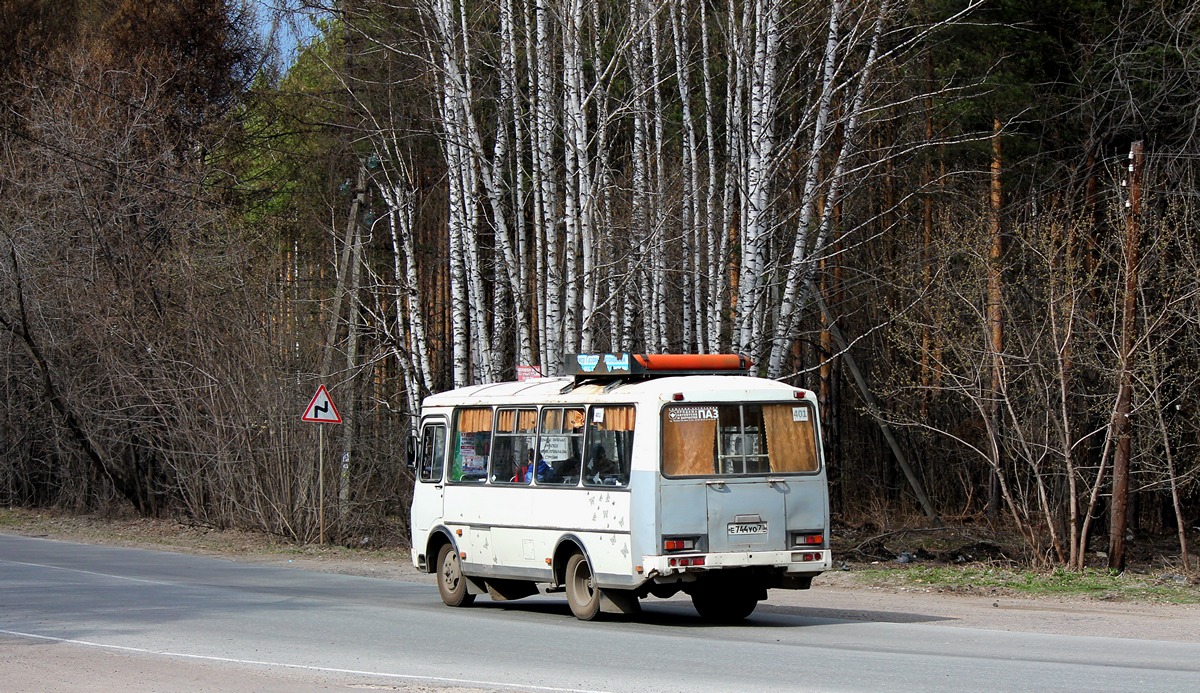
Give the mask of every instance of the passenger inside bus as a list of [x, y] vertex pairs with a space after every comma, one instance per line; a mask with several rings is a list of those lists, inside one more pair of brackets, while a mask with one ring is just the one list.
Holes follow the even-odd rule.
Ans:
[[[539, 458], [536, 467], [536, 478], [539, 483], [556, 483], [559, 479], [559, 475], [552, 466], [543, 459]], [[534, 475], [534, 468], [532, 464], [525, 472], [524, 482], [528, 483]]]
[[565, 485], [574, 485], [579, 481], [581, 463], [579, 458], [575, 454], [566, 459], [556, 463], [555, 467], [559, 477], [556, 483], [561, 483]]
[[516, 471], [510, 482], [521, 483], [527, 481], [527, 471], [531, 468], [533, 459], [533, 450], [529, 449], [523, 462], [518, 461], [516, 465]]
[[596, 444], [593, 448], [588, 464], [588, 479], [591, 483], [619, 485], [627, 483], [627, 479], [621, 479], [621, 471], [618, 464], [608, 457], [605, 447], [601, 444]]

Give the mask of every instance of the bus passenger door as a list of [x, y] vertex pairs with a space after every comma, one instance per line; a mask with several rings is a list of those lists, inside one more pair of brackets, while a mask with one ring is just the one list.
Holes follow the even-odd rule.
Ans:
[[[430, 528], [443, 516], [443, 509], [447, 430], [445, 421], [439, 418], [424, 421], [422, 425], [417, 476], [411, 507], [412, 544], [414, 555], [424, 549]], [[436, 557], [426, 557], [426, 563], [433, 561]]]

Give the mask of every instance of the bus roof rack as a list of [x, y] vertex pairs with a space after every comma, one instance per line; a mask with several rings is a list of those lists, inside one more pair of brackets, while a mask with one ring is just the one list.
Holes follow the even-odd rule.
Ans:
[[737, 354], [640, 354], [599, 352], [601, 353], [567, 354], [563, 373], [574, 376], [576, 386], [586, 380], [641, 379], [679, 375], [718, 374], [749, 375], [754, 364], [748, 357]]

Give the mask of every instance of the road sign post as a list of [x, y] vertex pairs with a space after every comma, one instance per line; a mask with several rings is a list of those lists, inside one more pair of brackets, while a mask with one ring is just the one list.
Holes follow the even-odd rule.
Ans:
[[[342, 424], [342, 419], [324, 384], [321, 384], [302, 415], [302, 421], [321, 424], [326, 423]], [[324, 499], [324, 490], [323, 427], [319, 427], [318, 479], [319, 529], [319, 541], [322, 546], [325, 542]]]

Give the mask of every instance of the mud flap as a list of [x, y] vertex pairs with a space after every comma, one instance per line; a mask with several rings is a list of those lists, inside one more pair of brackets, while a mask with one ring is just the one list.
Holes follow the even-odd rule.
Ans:
[[485, 581], [481, 579], [466, 575], [464, 575], [467, 585], [467, 590], [468, 594], [477, 595], [487, 594], [488, 590]]
[[630, 590], [608, 589], [600, 589], [600, 609], [602, 613], [615, 614], [634, 614], [640, 612], [640, 603], [636, 593]]

